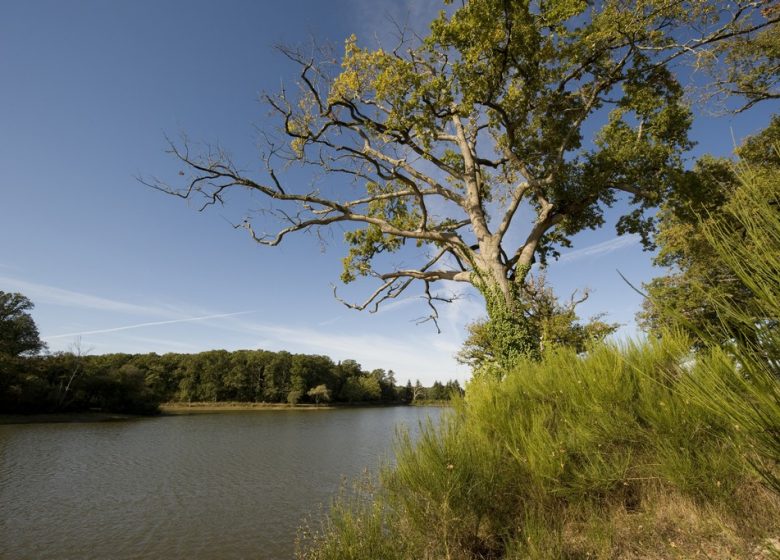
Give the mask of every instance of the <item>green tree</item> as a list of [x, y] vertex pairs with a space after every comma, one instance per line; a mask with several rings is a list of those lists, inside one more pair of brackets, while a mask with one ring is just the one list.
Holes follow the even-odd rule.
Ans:
[[37, 327], [29, 312], [33, 309], [34, 305], [28, 298], [19, 293], [11, 293], [0, 291], [0, 354], [15, 356], [36, 354], [45, 348], [45, 344], [41, 341]]
[[382, 392], [379, 380], [375, 377], [371, 375], [366, 375], [359, 378], [359, 382], [361, 389], [362, 395], [360, 399], [362, 401], [373, 402], [381, 400]]
[[[665, 202], [659, 213], [658, 253], [654, 263], [670, 271], [644, 285], [647, 295], [637, 319], [646, 331], [661, 332], [671, 326], [684, 328], [696, 339], [704, 332], [722, 332], [724, 337], [730, 337], [731, 327], [722, 323], [728, 319], [719, 312], [719, 302], [727, 299], [738, 307], [747, 308], [755, 304], [756, 293], [744, 282], [744, 278], [732, 267], [726, 266], [718, 249], [712, 245], [708, 231], [717, 225], [730, 230], [736, 239], [744, 236], [745, 227], [737, 218], [733, 205], [741, 203], [738, 194], [742, 188], [742, 181], [739, 177], [739, 166], [744, 165], [769, 172], [780, 170], [780, 154], [776, 151], [780, 143], [780, 117], [775, 116], [765, 130], [749, 139], [737, 150], [739, 164], [728, 160], [705, 157], [699, 160], [695, 168], [687, 173], [678, 190]], [[767, 196], [772, 191], [767, 187]]]
[[[704, 226], [704, 235], [719, 258], [722, 266], [730, 270], [752, 294], [740, 301], [728, 296], [724, 297], [704, 287], [704, 297], [708, 297], [720, 321], [700, 334], [710, 346], [725, 346], [730, 356], [736, 357], [735, 375], [712, 383], [694, 378], [690, 380], [698, 386], [692, 396], [728, 417], [762, 459], [755, 460], [753, 465], [776, 493], [780, 496], [780, 473], [777, 468], [780, 463], [780, 410], [780, 281], [780, 166], [776, 163], [780, 155], [780, 143], [773, 143], [775, 159], [770, 165], [749, 164], [741, 166], [738, 173], [739, 185], [731, 199], [724, 207], [721, 219], [708, 221]], [[770, 148], [762, 144], [760, 135], [757, 142], [749, 142], [741, 154], [746, 158], [752, 158], [751, 145], [766, 153]]]
[[30, 364], [25, 358], [41, 351], [46, 346], [40, 339], [37, 327], [29, 312], [33, 307], [33, 303], [21, 294], [0, 291], [0, 410], [13, 411], [28, 401], [31, 394], [39, 395], [44, 392], [43, 383], [39, 383], [35, 375], [30, 375]]
[[263, 392], [263, 399], [267, 402], [283, 402], [286, 398], [290, 390], [290, 374], [292, 363], [292, 355], [288, 352], [282, 351], [274, 354], [264, 371], [264, 378], [265, 384]]
[[402, 400], [407, 403], [411, 403], [414, 397], [414, 393], [412, 385], [411, 380], [408, 380], [407, 383], [403, 389]]
[[316, 405], [319, 405], [321, 401], [327, 402], [331, 400], [330, 391], [323, 383], [309, 390], [306, 394], [314, 400]]
[[435, 381], [431, 387], [428, 391], [428, 398], [432, 400], [438, 401], [445, 400], [449, 398], [449, 393], [441, 382]]
[[[731, 107], [733, 111], [740, 112], [748, 109], [762, 101], [780, 98], [780, 36], [773, 27], [761, 31], [754, 36], [738, 37], [717, 46], [711, 56], [701, 58], [701, 65], [709, 69], [714, 78], [707, 91], [707, 96], [720, 98], [728, 108], [728, 102], [736, 97], [741, 103]], [[765, 1], [761, 14], [767, 18], [776, 17], [780, 11], [780, 5], [775, 1]]]
[[302, 391], [294, 389], [288, 393], [287, 398], [287, 402], [292, 405], [295, 405], [299, 403], [303, 395]]
[[[171, 145], [171, 151], [192, 174], [183, 188], [156, 181], [151, 186], [184, 198], [203, 196], [204, 207], [219, 203], [233, 190], [248, 189], [271, 207], [252, 216], [278, 217], [283, 224], [272, 235], [270, 226], [246, 218], [241, 224], [259, 244], [275, 246], [291, 233], [342, 225], [349, 248], [341, 280], [347, 283], [363, 276], [379, 279], [379, 286], [363, 302], [346, 304], [355, 309], [373, 309], [419, 282], [432, 308], [430, 319], [436, 320], [435, 302], [451, 299], [443, 292], [431, 291], [431, 283], [445, 280], [470, 283], [483, 294], [494, 333], [505, 342], [497, 349], [509, 357], [534, 350], [538, 336], [528, 324], [518, 295], [534, 262], [546, 263], [571, 245], [571, 236], [585, 229], [603, 226], [605, 209], [624, 199], [629, 210], [617, 220], [617, 233], [638, 233], [649, 247], [654, 224], [652, 209], [672, 191], [682, 171], [681, 154], [691, 146], [687, 134], [692, 119], [672, 64], [686, 56], [712, 54], [719, 44], [739, 38], [752, 42], [759, 33], [776, 31], [777, 12], [763, 12], [755, 0], [669, 2], [665, 0], [548, 0], [530, 1], [472, 0], [434, 19], [428, 36], [417, 41], [403, 36], [396, 48], [371, 50], [349, 37], [340, 64], [321, 62], [288, 48], [283, 52], [301, 67], [299, 90], [266, 97], [283, 124], [281, 138], [270, 137], [265, 176], [251, 176], [219, 149], [197, 156], [186, 146]], [[289, 184], [280, 169], [291, 162], [321, 168], [334, 181], [342, 177], [347, 184], [312, 189], [309, 180]], [[415, 267], [390, 269], [384, 255], [403, 249]]]
[[582, 323], [576, 313], [576, 307], [587, 298], [587, 291], [579, 299], [575, 293], [566, 303], [561, 303], [547, 283], [544, 275], [531, 276], [518, 294], [520, 300], [518, 306], [524, 322], [527, 334], [531, 334], [525, 344], [522, 352], [510, 353], [504, 348], [509, 344], [502, 325], [490, 317], [473, 323], [468, 326], [469, 334], [457, 358], [461, 363], [470, 365], [476, 372], [492, 363], [504, 366], [522, 354], [539, 359], [545, 351], [562, 347], [570, 347], [581, 353], [593, 344], [603, 340], [617, 329], [619, 325], [606, 323], [601, 320], [601, 314]]
[[326, 387], [332, 380], [332, 369], [334, 365], [331, 359], [326, 356], [319, 356], [298, 354], [292, 356], [292, 362], [290, 374], [290, 381], [292, 389], [300, 391], [302, 396], [307, 394], [310, 389], [323, 383]]
[[399, 396], [396, 386], [396, 384], [393, 370], [386, 371], [383, 369], [375, 369], [369, 374], [377, 380], [380, 388], [381, 400], [385, 402], [392, 402], [397, 400]]
[[354, 383], [350, 383], [350, 379], [355, 379], [361, 376], [363, 372], [360, 364], [353, 360], [349, 359], [338, 362], [332, 369], [333, 379], [332, 385], [330, 385], [334, 395], [336, 395], [338, 400], [352, 400], [344, 396], [354, 392]]
[[646, 310], [649, 324], [668, 338], [663, 326], [670, 324], [688, 331], [698, 340], [697, 362], [709, 363], [710, 373], [686, 376], [680, 392], [686, 401], [703, 405], [723, 416], [736, 430], [733, 438], [748, 441], [752, 464], [776, 493], [780, 494], [780, 477], [776, 466], [780, 463], [780, 345], [780, 167], [780, 120], [776, 116], [767, 130], [749, 139], [738, 151], [740, 165], [728, 165], [730, 176], [724, 187], [727, 196], [709, 212], [701, 214], [692, 224], [673, 222], [674, 227], [686, 230], [695, 243], [696, 252], [685, 242], [680, 241], [678, 250], [683, 253], [681, 270], [671, 276], [676, 285], [685, 286], [686, 300], [666, 290], [665, 278], [656, 279], [647, 287], [652, 299]]
[[446, 387], [449, 399], [451, 399], [455, 396], [461, 396], [465, 393], [457, 380], [452, 380], [447, 382]]

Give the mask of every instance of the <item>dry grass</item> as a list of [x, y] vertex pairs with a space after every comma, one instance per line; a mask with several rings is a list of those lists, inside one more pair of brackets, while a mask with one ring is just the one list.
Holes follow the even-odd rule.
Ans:
[[609, 519], [610, 548], [598, 555], [580, 555], [581, 558], [599, 558], [620, 560], [715, 559], [750, 559], [757, 558], [765, 538], [761, 535], [777, 533], [780, 516], [780, 500], [759, 485], [745, 485], [734, 498], [731, 512], [711, 505], [698, 504], [690, 498], [669, 490], [659, 490], [644, 500], [644, 507], [636, 511], [628, 511], [624, 508], [615, 509]]

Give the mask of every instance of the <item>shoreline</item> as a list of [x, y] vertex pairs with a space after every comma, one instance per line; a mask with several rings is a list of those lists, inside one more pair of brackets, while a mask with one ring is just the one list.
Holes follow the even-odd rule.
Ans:
[[[317, 405], [308, 403], [303, 404], [275, 403], [219, 402], [171, 402], [159, 404], [159, 412], [151, 414], [136, 414], [95, 411], [21, 414], [8, 414], [0, 413], [0, 425], [47, 423], [79, 423], [114, 422], [171, 416], [241, 412], [291, 410], [305, 410], [309, 411], [326, 410], [331, 410], [343, 408], [375, 408], [397, 406], [416, 406], [406, 403], [329, 403]], [[417, 406], [437, 406], [425, 403]]]
[[346, 408], [379, 408], [401, 406], [413, 406], [409, 403], [401, 402], [380, 403], [376, 402], [332, 403], [315, 404], [307, 403], [302, 404], [249, 402], [170, 402], [160, 404], [161, 416], [212, 413], [235, 412], [281, 410], [330, 410]]
[[163, 403], [159, 406], [161, 415], [165, 416], [169, 416], [212, 413], [235, 412], [281, 410], [322, 410], [340, 408], [340, 406], [329, 403], [320, 405], [309, 404], [269, 403], [237, 402], [194, 402], [190, 403], [182, 402], [172, 402], [168, 403]]
[[44, 413], [22, 414], [0, 414], [0, 425], [28, 424], [47, 423], [84, 423], [107, 422], [118, 422], [137, 419], [150, 418], [160, 415], [145, 415], [89, 411], [82, 412]]

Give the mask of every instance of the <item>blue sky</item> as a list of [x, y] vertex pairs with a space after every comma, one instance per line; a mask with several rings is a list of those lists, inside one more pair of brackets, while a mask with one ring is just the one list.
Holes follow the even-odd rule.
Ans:
[[[192, 352], [215, 348], [259, 348], [331, 355], [335, 359], [355, 358], [366, 368], [394, 369], [399, 380], [466, 379], [469, 373], [452, 359], [463, 338], [465, 324], [483, 314], [481, 300], [467, 291], [458, 303], [442, 308], [441, 335], [430, 325], [416, 326], [414, 320], [425, 313], [425, 305], [417, 298], [400, 301], [374, 315], [349, 310], [332, 298], [331, 283], [337, 283], [344, 249], [338, 232], [324, 246], [314, 236], [293, 236], [276, 249], [258, 246], [228, 223], [244, 209], [237, 202], [202, 213], [186, 203], [142, 186], [136, 176], [175, 174], [179, 167], [165, 152], [165, 136], [185, 132], [193, 140], [219, 143], [244, 165], [255, 165], [258, 151], [256, 127], [268, 126], [267, 112], [257, 95], [293, 81], [296, 69], [272, 47], [278, 43], [301, 44], [313, 37], [340, 45], [352, 32], [367, 43], [388, 38], [388, 17], [422, 29], [440, 3], [354, 0], [270, 2], [228, 1], [18, 1], [0, 0], [0, 170], [0, 290], [24, 292], [36, 305], [34, 317], [51, 350], [68, 350], [80, 336], [82, 346], [92, 352]], [[636, 335], [633, 317], [641, 300], [617, 275], [616, 268], [638, 284], [654, 275], [649, 254], [642, 252], [635, 238], [615, 238], [613, 222], [603, 229], [578, 235], [574, 248], [547, 272], [560, 296], [588, 287], [593, 294], [580, 308], [582, 317], [607, 311], [609, 320], [622, 323], [621, 336]], [[765, 104], [740, 117], [699, 118], [692, 134], [699, 143], [695, 153], [730, 154], [733, 142], [763, 127], [774, 107]], [[375, 289], [365, 282], [348, 289], [356, 298]]]

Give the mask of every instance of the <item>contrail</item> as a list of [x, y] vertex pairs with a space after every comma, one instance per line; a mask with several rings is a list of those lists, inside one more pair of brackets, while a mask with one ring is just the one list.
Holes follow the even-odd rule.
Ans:
[[245, 311], [232, 313], [211, 315], [205, 316], [171, 320], [150, 322], [111, 328], [96, 330], [61, 334], [42, 337], [44, 339], [52, 339], [97, 334], [107, 333], [152, 326], [189, 322], [229, 317], [257, 312], [256, 311]]
[[57, 305], [94, 309], [105, 311], [112, 311], [137, 315], [148, 315], [176, 317], [176, 312], [168, 309], [130, 303], [105, 298], [85, 293], [77, 292], [43, 284], [39, 284], [11, 277], [0, 275], [0, 283], [22, 292], [37, 303], [51, 303]]
[[639, 243], [640, 237], [635, 234], [631, 234], [612, 239], [607, 241], [579, 249], [566, 253], [561, 256], [558, 262], [568, 262], [585, 258], [598, 256], [610, 253], [629, 246]]

